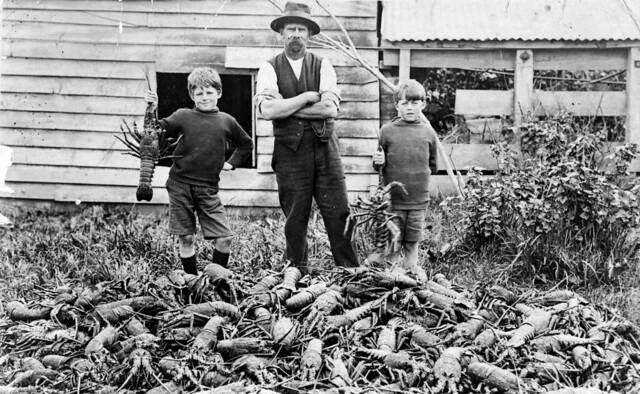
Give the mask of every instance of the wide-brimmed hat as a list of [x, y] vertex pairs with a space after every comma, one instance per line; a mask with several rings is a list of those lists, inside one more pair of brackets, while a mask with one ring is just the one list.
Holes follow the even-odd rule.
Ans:
[[311, 18], [309, 6], [307, 4], [294, 2], [287, 2], [281, 16], [273, 20], [270, 25], [271, 29], [277, 32], [287, 23], [300, 23], [305, 25], [309, 28], [311, 35], [319, 34], [320, 30], [319, 25]]

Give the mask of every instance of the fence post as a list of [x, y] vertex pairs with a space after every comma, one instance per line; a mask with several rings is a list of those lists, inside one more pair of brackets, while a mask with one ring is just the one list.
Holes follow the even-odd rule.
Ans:
[[626, 110], [626, 126], [625, 141], [628, 143], [640, 144], [640, 46], [633, 48], [629, 48], [628, 55], [626, 93], [627, 97]]
[[405, 81], [410, 79], [411, 55], [411, 50], [406, 48], [401, 48], [399, 55], [399, 81]]
[[517, 50], [515, 59], [514, 82], [514, 113], [513, 111], [515, 143], [519, 149], [520, 129], [523, 118], [533, 112], [533, 56], [531, 50]]

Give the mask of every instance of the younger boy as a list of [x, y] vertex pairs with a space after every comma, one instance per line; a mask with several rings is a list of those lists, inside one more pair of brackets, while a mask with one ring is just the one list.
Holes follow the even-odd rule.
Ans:
[[[222, 94], [221, 80], [217, 72], [210, 68], [196, 68], [188, 77], [188, 91], [196, 107], [189, 109], [185, 108], [179, 109], [165, 119], [160, 120], [160, 124], [166, 131], [168, 137], [181, 137], [175, 150], [173, 162], [166, 185], [170, 202], [170, 213], [169, 232], [179, 237], [179, 251], [184, 271], [191, 274], [197, 274], [197, 263], [194, 236], [196, 232], [196, 212], [205, 240], [214, 240], [213, 262], [227, 267], [233, 235], [218, 194], [218, 186], [221, 170], [232, 170], [243, 163], [251, 154], [253, 142], [233, 117], [218, 110], [217, 103]], [[237, 148], [230, 158], [225, 163], [225, 154], [227, 140], [231, 140]], [[147, 102], [157, 106], [158, 97], [153, 91], [148, 91], [145, 96]]]
[[401, 182], [404, 186], [406, 193], [399, 187], [393, 188], [391, 192], [391, 209], [393, 214], [397, 215], [396, 222], [401, 230], [401, 246], [388, 258], [394, 263], [399, 261], [403, 252], [404, 256], [402, 267], [408, 270], [422, 272], [418, 265], [418, 244], [421, 240], [425, 218], [425, 211], [429, 198], [429, 175], [437, 171], [437, 158], [436, 133], [421, 112], [426, 107], [426, 94], [423, 86], [415, 80], [409, 80], [399, 85], [394, 94], [395, 107], [399, 115], [380, 129], [379, 150], [373, 154], [373, 165], [376, 170], [382, 169], [383, 181], [385, 185], [393, 181]]

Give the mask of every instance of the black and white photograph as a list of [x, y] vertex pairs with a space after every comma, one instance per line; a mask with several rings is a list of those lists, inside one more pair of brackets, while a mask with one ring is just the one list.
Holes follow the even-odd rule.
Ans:
[[442, 394], [640, 394], [640, 0], [0, 0], [0, 394], [390, 394], [411, 393]]

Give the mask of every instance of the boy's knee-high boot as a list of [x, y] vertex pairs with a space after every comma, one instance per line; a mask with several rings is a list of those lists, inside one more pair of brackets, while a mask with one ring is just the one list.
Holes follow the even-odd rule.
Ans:
[[231, 253], [223, 253], [219, 251], [216, 249], [214, 249], [213, 257], [212, 259], [212, 263], [214, 263], [224, 267], [227, 267], [230, 254]]
[[193, 255], [185, 258], [181, 257], [181, 259], [184, 271], [189, 274], [196, 275], [198, 274], [197, 269], [197, 258], [195, 254]]

